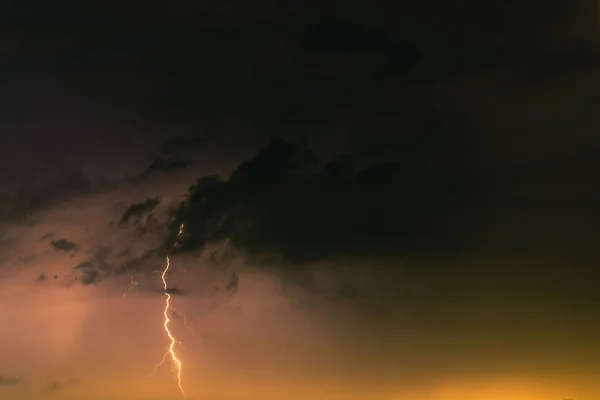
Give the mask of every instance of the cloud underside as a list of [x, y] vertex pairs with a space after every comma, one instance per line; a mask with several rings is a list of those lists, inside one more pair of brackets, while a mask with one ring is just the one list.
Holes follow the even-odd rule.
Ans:
[[449, 136], [435, 126], [428, 126], [420, 135], [407, 139], [403, 151], [392, 161], [366, 167], [359, 167], [349, 155], [338, 155], [323, 166], [319, 165], [318, 156], [301, 144], [293, 144], [277, 136], [252, 159], [242, 163], [226, 182], [217, 177], [202, 177], [190, 190], [188, 200], [181, 207], [173, 228], [183, 222], [186, 227], [182, 242], [185, 249], [198, 248], [212, 241], [230, 239], [236, 245], [248, 251], [276, 253], [290, 260], [308, 261], [326, 257], [349, 255], [373, 256], [392, 251], [403, 251], [415, 242], [432, 234], [432, 227], [439, 220], [466, 205], [476, 186], [476, 182], [465, 166], [466, 146], [458, 136]]

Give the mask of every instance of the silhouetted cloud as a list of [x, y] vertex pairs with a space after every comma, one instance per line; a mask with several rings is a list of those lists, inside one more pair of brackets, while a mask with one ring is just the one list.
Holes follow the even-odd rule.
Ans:
[[94, 284], [99, 282], [101, 278], [101, 275], [99, 271], [95, 269], [94, 263], [90, 261], [84, 261], [74, 267], [73, 266], [73, 270], [79, 271], [81, 275], [79, 278], [80, 282], [84, 285]]
[[112, 272], [111, 266], [108, 262], [108, 257], [110, 254], [110, 248], [106, 247], [100, 247], [93, 255], [92, 259], [81, 262], [72, 268], [72, 269], [80, 274], [78, 278], [79, 282], [84, 285], [95, 284], [99, 282], [103, 276], [109, 276]]
[[101, 276], [99, 272], [97, 270], [93, 269], [89, 269], [84, 271], [80, 279], [82, 284], [85, 285], [95, 284], [99, 282], [101, 280]]
[[90, 269], [94, 267], [93, 263], [89, 261], [84, 261], [72, 268], [75, 270], [81, 270]]
[[474, 179], [465, 165], [466, 150], [459, 138], [445, 136], [441, 127], [432, 126], [421, 134], [407, 139], [403, 151], [392, 161], [361, 168], [355, 165], [350, 156], [340, 155], [320, 169], [317, 155], [302, 145], [297, 145], [276, 137], [252, 159], [244, 162], [235, 170], [227, 182], [215, 177], [202, 178], [191, 188], [188, 200], [181, 208], [174, 227], [185, 221], [186, 236], [182, 239], [182, 248], [187, 249], [201, 247], [210, 242], [230, 238], [234, 244], [252, 252], [272, 252], [296, 261], [349, 254], [375, 255], [404, 249], [422, 238], [430, 236], [435, 229], [436, 221], [466, 205], [477, 187]]
[[6, 376], [0, 375], [0, 386], [15, 386], [21, 384], [23, 380], [22, 376]]
[[59, 381], [48, 381], [45, 386], [44, 391], [48, 393], [53, 393], [57, 391], [62, 390], [65, 386], [65, 384]]
[[[113, 272], [118, 275], [126, 273], [134, 272], [138, 272], [145, 269], [152, 268], [152, 264], [151, 261], [163, 263], [164, 261], [164, 252], [166, 247], [162, 246], [157, 248], [149, 250], [141, 256], [130, 259], [123, 263], [118, 266]], [[128, 256], [128, 254], [122, 254], [122, 256]]]
[[163, 292], [170, 294], [171, 295], [184, 295], [188, 292], [184, 290], [174, 287], [168, 287], [166, 291]]
[[58, 240], [53, 240], [52, 239], [51, 244], [54, 249], [58, 251], [73, 251], [77, 249], [77, 246], [73, 243], [64, 239], [56, 239]]
[[239, 278], [236, 272], [232, 272], [231, 278], [225, 287], [225, 289], [229, 291], [236, 292], [238, 289], [239, 282]]
[[140, 219], [143, 215], [151, 212], [158, 206], [159, 202], [159, 198], [148, 198], [146, 201], [138, 203], [131, 204], [124, 213], [121, 219], [121, 224], [127, 224], [130, 220], [135, 219]]
[[112, 250], [108, 247], [100, 247], [94, 254], [94, 260], [99, 269], [103, 271], [109, 271], [111, 267], [108, 262], [108, 258]]

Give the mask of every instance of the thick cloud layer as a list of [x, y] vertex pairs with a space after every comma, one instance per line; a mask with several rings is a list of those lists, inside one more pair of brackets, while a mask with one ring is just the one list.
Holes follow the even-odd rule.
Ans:
[[426, 131], [405, 139], [402, 151], [394, 160], [376, 165], [360, 166], [348, 155], [339, 155], [320, 166], [317, 155], [301, 144], [293, 144], [277, 136], [252, 159], [244, 162], [235, 170], [226, 182], [215, 176], [202, 178], [190, 190], [189, 198], [181, 209], [175, 224], [185, 223], [186, 234], [182, 241], [184, 248], [197, 248], [211, 241], [229, 239], [237, 246], [253, 252], [270, 252], [292, 260], [303, 261], [351, 255], [359, 255], [367, 257], [406, 254], [418, 242], [441, 233], [444, 218], [465, 208], [477, 189], [475, 176], [469, 168], [469, 148], [464, 136], [446, 134], [441, 126], [426, 126]]

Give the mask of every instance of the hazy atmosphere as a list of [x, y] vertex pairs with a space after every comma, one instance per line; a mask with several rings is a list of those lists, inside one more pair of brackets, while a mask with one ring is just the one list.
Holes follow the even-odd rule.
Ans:
[[0, 399], [121, 400], [596, 400], [600, 398], [600, 336], [597, 250], [600, 194], [593, 170], [600, 170], [600, 31], [597, 4], [581, 1], [406, 2], [394, 7], [381, 0], [364, 4], [341, 2], [196, 2], [180, 0], [146, 5], [136, 2], [5, 2], [0, 9]]

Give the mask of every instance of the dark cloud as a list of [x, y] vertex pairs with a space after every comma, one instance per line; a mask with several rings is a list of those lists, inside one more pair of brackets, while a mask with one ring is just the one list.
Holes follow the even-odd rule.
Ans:
[[170, 294], [171, 295], [178, 295], [176, 296], [184, 295], [188, 292], [185, 290], [174, 287], [168, 287], [166, 291], [163, 292]]
[[0, 375], [0, 386], [15, 386], [20, 384], [24, 381], [23, 380], [22, 376], [6, 376]]
[[101, 273], [95, 268], [95, 264], [90, 261], [85, 261], [72, 268], [77, 271], [81, 274], [78, 280], [84, 285], [95, 284], [99, 282], [101, 278]]
[[131, 204], [127, 209], [122, 216], [121, 220], [121, 224], [125, 224], [129, 223], [132, 219], [137, 220], [141, 219], [144, 215], [152, 212], [159, 204], [159, 198], [149, 198], [143, 202]]
[[92, 259], [79, 263], [71, 269], [79, 274], [76, 279], [83, 285], [98, 284], [103, 277], [109, 276], [114, 272], [118, 272], [121, 270], [113, 271], [111, 266], [108, 262], [108, 258], [112, 249], [105, 247], [101, 247], [96, 251], [94, 253]]
[[65, 388], [65, 384], [63, 382], [57, 381], [50, 381], [48, 382], [47, 382], [44, 388], [44, 391], [48, 393], [52, 393], [56, 392]]
[[80, 278], [80, 280], [83, 285], [87, 285], [96, 284], [101, 280], [101, 274], [95, 269], [85, 269], [82, 274]]
[[205, 256], [202, 261], [204, 263], [212, 268], [225, 269], [229, 267], [234, 260], [236, 255], [234, 249], [228, 246], [229, 242], [225, 241], [220, 248], [214, 249], [209, 250], [205, 252]]
[[[167, 246], [165, 245], [148, 251], [141, 256], [130, 259], [120, 264], [114, 271], [115, 274], [119, 275], [132, 272], [149, 273], [156, 269], [156, 265], [161, 265], [164, 261], [164, 256], [166, 253]], [[128, 251], [121, 254], [124, 257], [128, 257]]]
[[110, 266], [108, 262], [108, 257], [109, 257], [111, 253], [111, 249], [108, 247], [102, 247], [95, 251], [94, 256], [94, 260], [99, 269], [103, 271], [109, 271], [111, 267]]
[[225, 285], [225, 290], [233, 292], [237, 291], [239, 287], [239, 278], [236, 272], [232, 272], [230, 279], [226, 286]]
[[75, 270], [83, 270], [90, 269], [94, 267], [94, 265], [92, 262], [88, 261], [84, 261], [72, 268]]
[[58, 239], [56, 240], [52, 240], [51, 242], [51, 246], [57, 251], [72, 251], [77, 250], [77, 245], [65, 239]]
[[433, 127], [420, 135], [407, 139], [403, 151], [392, 161], [366, 167], [355, 166], [349, 156], [338, 156], [321, 168], [317, 156], [302, 144], [294, 144], [276, 137], [252, 159], [242, 163], [233, 173], [228, 181], [222, 181], [216, 177], [201, 178], [191, 190], [188, 201], [181, 208], [176, 225], [184, 221], [186, 233], [181, 245], [185, 249], [200, 247], [211, 241], [230, 238], [234, 244], [250, 251], [272, 252], [297, 261], [350, 254], [375, 255], [403, 251], [420, 240], [432, 236], [436, 228], [436, 221], [442, 220], [447, 214], [465, 207], [475, 188], [473, 178], [465, 166], [465, 150], [457, 139], [444, 136], [443, 129]]
[[190, 291], [176, 287], [172, 286], [174, 287], [167, 287], [166, 291], [163, 287], [159, 288], [155, 288], [142, 290], [143, 291], [152, 293], [163, 294], [168, 294], [172, 296], [184, 296], [190, 293], [188, 292]]

